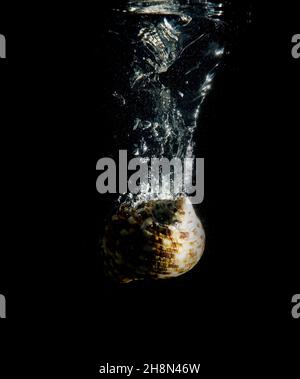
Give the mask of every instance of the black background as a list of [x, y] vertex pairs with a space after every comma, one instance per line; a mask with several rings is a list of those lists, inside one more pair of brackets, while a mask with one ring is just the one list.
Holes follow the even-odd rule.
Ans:
[[95, 376], [99, 362], [201, 362], [203, 377], [211, 377], [220, 373], [238, 376], [282, 371], [286, 377], [296, 370], [296, 320], [291, 319], [291, 297], [299, 292], [298, 253], [298, 140], [297, 135], [298, 117], [299, 62], [291, 57], [291, 36], [299, 32], [296, 4], [251, 3], [252, 23], [236, 31], [231, 51], [218, 75], [203, 110], [200, 138], [206, 161], [206, 200], [199, 210], [206, 227], [208, 244], [203, 260], [192, 273], [174, 281], [134, 284], [119, 288], [103, 282], [98, 251], [98, 242], [110, 202], [92, 194], [94, 162], [105, 154], [103, 132], [109, 132], [109, 127], [101, 117], [102, 87], [110, 87], [101, 73], [100, 64], [109, 64], [98, 49], [105, 23], [103, 5], [63, 9], [57, 5], [32, 9], [0, 9], [0, 31], [8, 40], [8, 59], [0, 60], [1, 76], [1, 139], [3, 231], [3, 245], [1, 249], [0, 292], [6, 295], [8, 318], [0, 329], [7, 351], [14, 361], [27, 354], [29, 339], [33, 340], [38, 359], [26, 359], [26, 363], [47, 372], [60, 360], [68, 372], [82, 365], [86, 376]]

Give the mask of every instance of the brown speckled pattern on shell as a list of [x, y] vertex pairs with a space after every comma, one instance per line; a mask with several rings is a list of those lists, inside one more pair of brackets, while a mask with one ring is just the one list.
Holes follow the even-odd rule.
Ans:
[[188, 199], [183, 196], [175, 200], [151, 200], [134, 208], [124, 203], [112, 217], [106, 228], [103, 240], [104, 262], [106, 275], [122, 283], [126, 283], [147, 278], [154, 279], [165, 279], [179, 276], [191, 270], [199, 261], [205, 248], [205, 234], [201, 223]]

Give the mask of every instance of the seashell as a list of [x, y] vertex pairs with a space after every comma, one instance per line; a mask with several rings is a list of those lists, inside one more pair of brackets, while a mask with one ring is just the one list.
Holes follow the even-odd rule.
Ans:
[[137, 206], [122, 204], [113, 216], [106, 228], [103, 240], [104, 261], [105, 273], [110, 277], [122, 283], [128, 283], [135, 280], [152, 279], [165, 279], [177, 277], [191, 270], [199, 261], [204, 251], [205, 243], [205, 233], [201, 222], [197, 216], [189, 199], [185, 197], [180, 197], [174, 200], [153, 200], [145, 202]]

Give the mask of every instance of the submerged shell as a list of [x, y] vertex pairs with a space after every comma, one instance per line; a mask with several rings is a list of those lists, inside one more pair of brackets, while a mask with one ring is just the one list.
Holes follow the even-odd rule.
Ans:
[[176, 200], [152, 200], [135, 207], [123, 204], [113, 216], [106, 228], [103, 243], [105, 270], [107, 275], [122, 283], [126, 283], [147, 278], [154, 279], [165, 279], [179, 276], [191, 270], [199, 261], [203, 253], [205, 245], [205, 234], [201, 223], [188, 199], [181, 197]]

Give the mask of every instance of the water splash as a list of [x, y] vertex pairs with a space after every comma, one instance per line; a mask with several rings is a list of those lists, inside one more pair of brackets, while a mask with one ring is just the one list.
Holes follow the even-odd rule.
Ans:
[[[212, 85], [216, 70], [224, 53], [223, 31], [224, 27], [223, 16], [223, 4], [198, 0], [176, 1], [156, 1], [129, 1], [122, 7], [114, 9], [115, 29], [109, 32], [122, 41], [122, 45], [129, 53], [129, 65], [124, 69], [124, 73], [128, 79], [125, 88], [114, 92], [113, 96], [120, 102], [121, 106], [127, 105], [129, 115], [130, 155], [146, 159], [154, 157], [171, 159], [175, 157], [181, 159], [194, 157], [194, 135], [202, 104]], [[149, 186], [145, 186], [138, 196], [127, 197], [127, 199], [136, 201], [147, 200], [154, 197]], [[163, 188], [160, 193], [155, 195], [158, 198], [167, 198], [166, 194]], [[193, 172], [193, 166], [188, 169]]]

